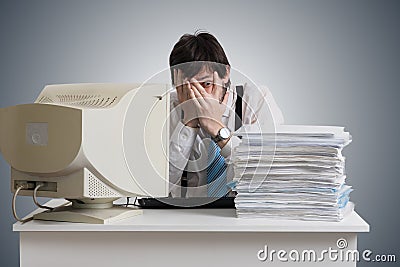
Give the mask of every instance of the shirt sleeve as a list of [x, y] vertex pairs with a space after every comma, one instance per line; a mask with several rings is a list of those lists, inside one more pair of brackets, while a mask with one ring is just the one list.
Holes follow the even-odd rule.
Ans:
[[181, 122], [179, 114], [179, 110], [172, 109], [170, 116], [170, 134], [169, 157], [169, 168], [170, 190], [172, 197], [180, 196], [180, 183], [183, 171], [188, 161], [198, 132], [198, 128], [193, 128], [186, 126]]
[[[260, 104], [261, 107], [267, 106], [259, 111], [261, 116], [260, 119], [272, 117], [274, 125], [279, 125], [284, 124], [284, 117], [282, 112], [269, 89], [265, 86], [260, 86], [260, 90], [262, 95], [263, 95], [263, 100]], [[269, 116], [264, 114], [267, 113], [269, 114]]]
[[273, 129], [274, 125], [284, 124], [284, 118], [280, 108], [277, 104], [269, 89], [265, 86], [256, 87], [250, 86], [245, 86], [244, 90], [243, 103], [243, 125], [257, 125], [260, 131]]

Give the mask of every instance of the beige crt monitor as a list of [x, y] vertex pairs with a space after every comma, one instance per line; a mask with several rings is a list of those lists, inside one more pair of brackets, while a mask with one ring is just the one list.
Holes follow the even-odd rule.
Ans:
[[128, 208], [113, 207], [113, 201], [121, 197], [134, 196], [144, 196], [163, 197], [168, 195], [169, 172], [168, 167], [168, 123], [169, 107], [168, 84], [66, 84], [45, 86], [35, 103], [14, 106], [0, 109], [0, 148], [5, 160], [11, 165], [11, 190], [26, 196], [31, 196], [35, 193], [38, 197], [65, 198], [72, 202], [72, 206], [49, 211], [36, 215], [36, 219], [101, 223], [105, 223], [135, 215], [142, 211]]

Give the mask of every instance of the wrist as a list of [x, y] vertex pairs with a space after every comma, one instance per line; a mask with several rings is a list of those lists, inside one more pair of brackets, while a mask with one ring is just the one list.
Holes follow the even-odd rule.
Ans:
[[218, 146], [222, 149], [229, 141], [232, 135], [231, 131], [226, 127], [221, 127], [215, 136], [212, 136], [212, 140], [217, 143]]
[[208, 127], [204, 127], [210, 135], [213, 138], [217, 136], [221, 128], [223, 128], [226, 126], [222, 123], [217, 121], [214, 121], [208, 125], [206, 126]]

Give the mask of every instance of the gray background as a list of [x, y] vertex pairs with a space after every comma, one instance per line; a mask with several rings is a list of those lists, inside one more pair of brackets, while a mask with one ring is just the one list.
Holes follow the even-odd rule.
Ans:
[[[216, 35], [224, 47], [233, 66], [254, 79], [257, 83], [268, 85], [284, 113], [287, 123], [304, 124], [343, 125], [352, 133], [354, 141], [344, 152], [347, 157], [348, 182], [356, 189], [351, 195], [359, 213], [371, 226], [371, 233], [359, 235], [359, 249], [369, 248], [376, 253], [398, 253], [400, 245], [397, 232], [399, 223], [398, 204], [399, 179], [398, 175], [399, 131], [398, 119], [399, 109], [399, 88], [400, 6], [398, 1], [287, 1], [196, 1], [191, 3], [184, 1], [0, 1], [1, 64], [0, 107], [33, 102], [44, 86], [53, 83], [100, 82], [140, 82], [168, 66], [168, 57], [173, 45], [183, 33], [192, 33], [197, 29], [205, 29]], [[0, 161], [0, 215], [1, 235], [0, 266], [18, 266], [18, 234], [12, 232], [11, 194], [10, 190], [9, 167], [1, 156]], [[25, 214], [34, 208], [30, 198], [21, 197], [18, 201], [19, 214]], [[374, 265], [362, 263], [358, 266]]]

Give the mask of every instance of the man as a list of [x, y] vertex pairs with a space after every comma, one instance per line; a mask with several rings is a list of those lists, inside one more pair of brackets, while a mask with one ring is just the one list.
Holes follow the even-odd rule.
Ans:
[[[169, 60], [172, 82], [176, 89], [171, 95], [170, 140], [170, 190], [173, 197], [182, 197], [181, 179], [183, 174], [187, 175], [186, 197], [202, 197], [206, 196], [219, 197], [228, 195], [229, 189], [226, 185], [231, 181], [234, 175], [231, 161], [233, 150], [240, 142], [239, 137], [231, 135], [235, 129], [235, 108], [237, 97], [235, 86], [231, 84], [230, 77], [231, 67], [222, 46], [214, 36], [204, 31], [193, 35], [187, 34], [182, 36], [173, 48]], [[243, 87], [242, 124], [248, 124], [283, 123], [283, 116], [269, 91], [265, 88], [260, 89], [245, 83]], [[223, 186], [217, 185], [218, 181], [223, 181]]]

